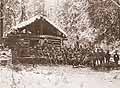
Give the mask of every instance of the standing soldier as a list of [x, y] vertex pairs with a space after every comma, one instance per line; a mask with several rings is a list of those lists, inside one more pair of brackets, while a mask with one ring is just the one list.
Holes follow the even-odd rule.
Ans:
[[102, 65], [104, 62], [104, 58], [105, 54], [103, 50], [104, 49], [100, 49], [99, 54], [100, 65]]
[[119, 58], [119, 54], [118, 56], [117, 51], [115, 51], [114, 57], [114, 61], [117, 66], [118, 64]]
[[103, 49], [101, 49], [101, 53], [102, 59], [102, 64], [106, 63], [105, 62], [105, 53]]
[[111, 54], [109, 52], [109, 49], [105, 55], [107, 65], [108, 63], [109, 65]]
[[97, 54], [93, 49], [93, 53], [92, 56], [93, 54], [92, 61], [92, 66], [95, 68], [97, 64], [96, 65], [97, 59]]

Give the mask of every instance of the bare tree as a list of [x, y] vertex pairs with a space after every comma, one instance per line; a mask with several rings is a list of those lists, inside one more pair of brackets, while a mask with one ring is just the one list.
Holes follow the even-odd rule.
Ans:
[[0, 38], [4, 37], [3, 36], [3, 0], [1, 0], [0, 5]]
[[21, 13], [20, 22], [22, 22], [26, 20], [27, 20], [26, 12], [26, 8], [24, 0], [21, 0]]
[[17, 0], [1, 0], [0, 3], [0, 18], [1, 24], [0, 25], [1, 31], [0, 29], [1, 33], [0, 31], [1, 35], [0, 36], [3, 37], [6, 31], [8, 31], [12, 26], [16, 24], [16, 18], [18, 17], [17, 14], [19, 10], [19, 5], [18, 7], [19, 1]]

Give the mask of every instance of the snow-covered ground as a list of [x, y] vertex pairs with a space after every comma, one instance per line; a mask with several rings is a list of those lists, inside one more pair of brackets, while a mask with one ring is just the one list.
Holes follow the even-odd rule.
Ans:
[[70, 66], [38, 66], [35, 68], [29, 67], [25, 67], [21, 66], [22, 70], [17, 72], [12, 70], [8, 67], [4, 67], [0, 66], [0, 88], [119, 88], [120, 86], [120, 72], [119, 70], [115, 70], [110, 72], [100, 72], [94, 71], [89, 68], [73, 68]]

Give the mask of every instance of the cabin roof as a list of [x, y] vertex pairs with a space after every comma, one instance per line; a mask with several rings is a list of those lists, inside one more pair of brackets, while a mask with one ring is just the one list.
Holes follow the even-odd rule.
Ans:
[[64, 32], [61, 28], [56, 25], [54, 24], [56, 23], [54, 23], [46, 17], [44, 16], [40, 16], [36, 15], [38, 16], [33, 17], [26, 21], [20, 23], [13, 27], [12, 28], [11, 32], [13, 29], [21, 29], [31, 24], [32, 22], [33, 24], [36, 20], [43, 19], [45, 20], [57, 29], [66, 36], [67, 36], [66, 32]]

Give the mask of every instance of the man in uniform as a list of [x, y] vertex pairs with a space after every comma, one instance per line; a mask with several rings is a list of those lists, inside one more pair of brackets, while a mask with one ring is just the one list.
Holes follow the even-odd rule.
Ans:
[[119, 51], [115, 51], [114, 57], [114, 61], [116, 65], [118, 65], [119, 57], [120, 56], [116, 53]]
[[104, 64], [104, 58], [105, 54], [103, 50], [104, 49], [100, 49], [99, 54], [100, 65]]
[[105, 55], [107, 65], [108, 63], [109, 65], [111, 54], [109, 52], [109, 49]]
[[93, 50], [92, 56], [93, 54], [92, 61], [92, 66], [95, 68], [97, 64], [97, 53]]

